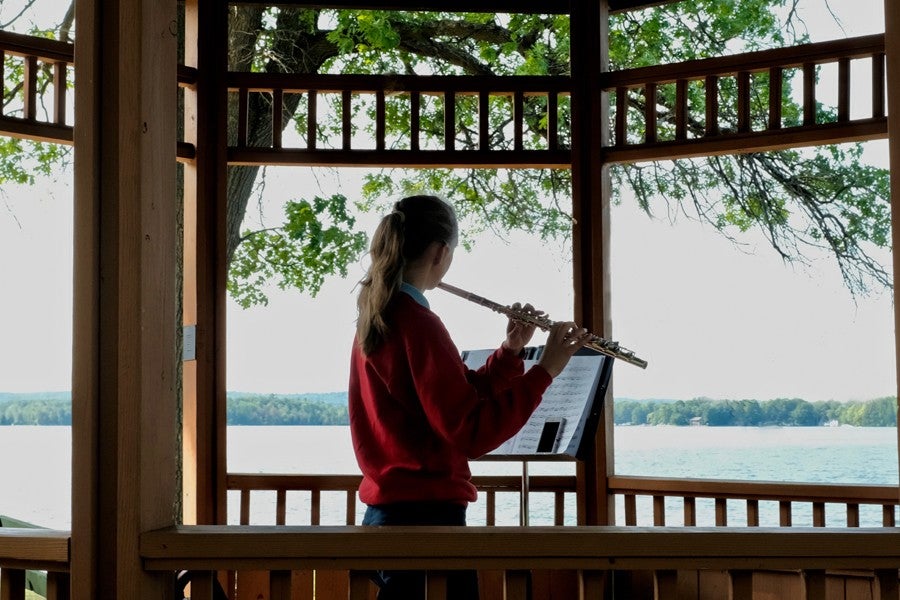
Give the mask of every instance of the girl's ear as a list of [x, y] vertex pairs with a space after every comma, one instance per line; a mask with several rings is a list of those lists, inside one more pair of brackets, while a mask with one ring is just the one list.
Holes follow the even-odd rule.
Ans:
[[442, 263], [446, 258], [447, 253], [450, 252], [450, 247], [448, 244], [437, 242], [433, 242], [436, 246], [432, 259], [432, 264], [436, 266]]

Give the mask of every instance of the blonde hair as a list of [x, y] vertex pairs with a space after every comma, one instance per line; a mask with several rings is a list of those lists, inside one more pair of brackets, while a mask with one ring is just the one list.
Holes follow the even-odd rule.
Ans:
[[364, 354], [369, 355], [382, 343], [389, 333], [389, 325], [386, 319], [387, 308], [391, 299], [399, 289], [403, 279], [403, 271], [406, 264], [421, 257], [430, 244], [436, 241], [450, 245], [455, 244], [458, 234], [456, 217], [452, 207], [445, 201], [435, 196], [420, 195], [407, 197], [394, 204], [393, 211], [382, 218], [373, 236], [370, 248], [371, 263], [365, 278], [360, 282], [361, 288], [357, 301], [359, 313], [357, 323], [357, 340]]

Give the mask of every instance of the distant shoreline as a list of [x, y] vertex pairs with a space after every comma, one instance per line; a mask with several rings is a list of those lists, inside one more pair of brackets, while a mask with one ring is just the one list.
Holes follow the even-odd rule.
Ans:
[[[810, 402], [797, 398], [783, 398], [761, 401], [746, 399], [738, 400], [699, 398], [684, 400], [616, 398], [615, 402], [614, 423], [618, 425], [659, 425], [682, 426], [806, 427], [825, 426], [896, 427], [897, 403], [893, 396], [863, 401], [824, 401]], [[284, 426], [348, 425], [347, 392], [293, 394], [274, 394], [227, 392], [227, 425]], [[71, 392], [19, 393], [0, 392], [0, 426], [21, 425], [71, 426]]]

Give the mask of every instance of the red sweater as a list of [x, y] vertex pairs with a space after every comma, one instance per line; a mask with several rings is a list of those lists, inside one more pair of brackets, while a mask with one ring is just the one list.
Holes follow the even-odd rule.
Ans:
[[370, 505], [407, 501], [437, 500], [464, 503], [477, 499], [467, 462], [496, 448], [521, 428], [539, 403], [552, 378], [541, 366], [534, 366], [524, 375], [523, 361], [502, 348], [497, 350], [477, 372], [466, 368], [444, 325], [435, 314], [405, 293], [399, 292], [389, 305], [387, 317], [390, 335], [370, 356], [365, 356], [354, 342], [352, 353], [349, 387], [349, 417], [354, 450], [363, 475], [360, 491], [360, 500]]

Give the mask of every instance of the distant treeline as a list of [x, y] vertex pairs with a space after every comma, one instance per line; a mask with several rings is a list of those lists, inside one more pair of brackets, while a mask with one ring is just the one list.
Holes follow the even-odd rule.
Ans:
[[872, 400], [843, 402], [833, 401], [810, 402], [797, 398], [762, 401], [752, 400], [717, 400], [706, 398], [696, 398], [688, 401], [638, 400], [616, 399], [614, 415], [615, 424], [650, 425], [690, 425], [692, 421], [711, 426], [815, 426], [829, 424], [838, 424], [870, 427], [897, 426], [897, 403], [895, 397], [884, 397]]
[[[829, 424], [841, 424], [859, 426], [896, 426], [897, 404], [893, 396], [866, 401], [839, 402], [835, 401], [810, 402], [795, 398], [764, 401], [750, 400], [720, 400], [697, 398], [686, 401], [616, 399], [614, 415], [616, 424], [648, 425], [690, 425], [692, 421], [711, 426], [815, 426]], [[232, 425], [348, 425], [346, 392], [319, 394], [261, 394], [229, 392], [227, 396], [227, 424]], [[68, 393], [49, 393], [45, 396], [38, 394], [0, 394], [0, 425], [71, 425], [71, 404]]]
[[227, 407], [227, 424], [232, 425], [345, 425], [349, 424], [348, 410], [345, 396], [342, 404], [312, 398], [276, 395], [235, 394], [228, 396]]
[[[336, 393], [293, 395], [227, 393], [227, 424], [232, 425], [347, 425], [349, 421], [345, 393]], [[72, 420], [70, 396], [53, 393], [43, 397], [39, 394], [0, 394], [0, 425], [71, 425]]]

